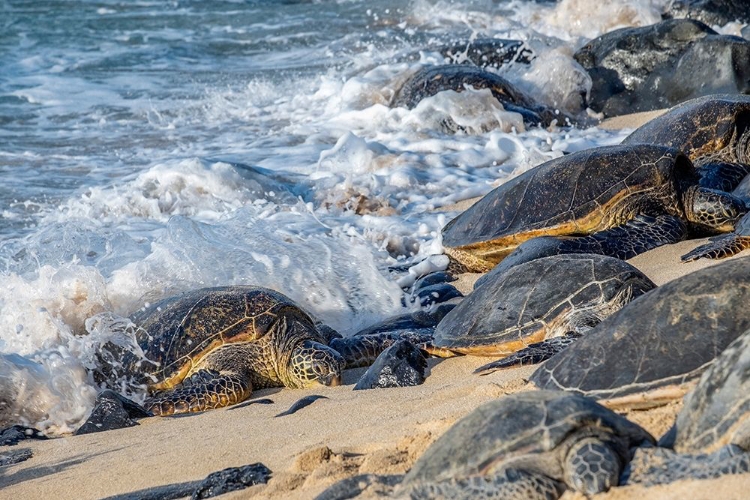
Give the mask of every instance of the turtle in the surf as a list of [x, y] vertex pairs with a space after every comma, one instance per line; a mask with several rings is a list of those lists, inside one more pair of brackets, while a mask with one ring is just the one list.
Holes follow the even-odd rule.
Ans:
[[662, 145], [677, 148], [687, 155], [694, 164], [701, 178], [699, 182], [701, 186], [727, 191], [733, 191], [750, 171], [750, 96], [738, 94], [707, 95], [687, 101], [672, 108], [664, 114], [649, 121], [637, 129], [623, 140], [623, 144], [633, 144], [642, 143]]
[[700, 479], [713, 478], [728, 474], [749, 473], [750, 467], [750, 330], [733, 342], [711, 365], [701, 377], [696, 387], [685, 397], [683, 407], [677, 417], [674, 425], [659, 441], [660, 448], [646, 448], [637, 450], [625, 474], [628, 483], [662, 484], [684, 479]]
[[[429, 447], [397, 486], [383, 492], [397, 498], [501, 498], [511, 500], [557, 499], [568, 489], [590, 495], [605, 491], [618, 484], [622, 469], [628, 462], [633, 448], [654, 443], [653, 437], [644, 429], [589, 399], [578, 395], [540, 391], [530, 391], [507, 396], [484, 404], [459, 421]], [[335, 485], [321, 495], [318, 500], [350, 499], [359, 492], [355, 488], [367, 483], [386, 485], [396, 483], [391, 477], [368, 475], [358, 477]]]
[[489, 89], [494, 97], [501, 103], [506, 110], [521, 114], [525, 123], [533, 125], [548, 125], [554, 120], [561, 121], [562, 116], [538, 103], [515, 87], [503, 77], [475, 66], [448, 64], [450, 65], [427, 66], [418, 70], [406, 80], [394, 95], [391, 103], [391, 107], [404, 107], [410, 109], [416, 107], [419, 102], [440, 92], [450, 90], [457, 92], [463, 92], [468, 85], [476, 89]]
[[201, 411], [231, 405], [247, 399], [253, 390], [268, 387], [304, 388], [316, 385], [339, 385], [343, 368], [368, 365], [399, 336], [387, 333], [341, 338], [316, 325], [315, 321], [288, 297], [274, 290], [252, 286], [229, 286], [193, 290], [164, 300], [136, 314], [132, 319], [139, 328], [135, 336], [144, 356], [128, 352], [123, 357], [123, 365], [129, 374], [148, 385], [150, 396], [143, 405], [156, 415]]
[[699, 186], [699, 176], [689, 158], [680, 151], [663, 146], [635, 144], [587, 149], [545, 162], [502, 184], [447, 224], [442, 231], [444, 252], [466, 270], [485, 273], [523, 243], [535, 237], [548, 237], [545, 255], [563, 253], [595, 253], [626, 259], [661, 245], [679, 241], [688, 236], [729, 232], [747, 211], [745, 203], [729, 193]]
[[572, 254], [545, 257], [518, 265], [501, 273], [494, 273], [442, 319], [435, 330], [433, 346], [461, 354], [502, 357], [502, 359], [479, 368], [477, 372], [486, 373], [500, 368], [541, 362], [563, 349], [630, 301], [654, 288], [654, 283], [636, 268], [620, 259], [594, 254]]
[[736, 339], [750, 328], [750, 257], [731, 260], [682, 276], [636, 299], [591, 330], [582, 338], [548, 360], [531, 375], [530, 381], [542, 389], [576, 392], [599, 399], [606, 399], [611, 406], [638, 407], [657, 406], [682, 396], [715, 359]]

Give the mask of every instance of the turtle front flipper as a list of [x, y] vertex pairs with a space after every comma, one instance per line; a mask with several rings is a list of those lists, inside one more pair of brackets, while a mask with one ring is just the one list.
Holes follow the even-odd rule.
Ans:
[[701, 245], [681, 257], [682, 262], [688, 262], [697, 260], [701, 258], [717, 259], [721, 259], [732, 256], [742, 251], [750, 248], [750, 237], [746, 236], [742, 236], [732, 233], [715, 239], [703, 245]]
[[551, 338], [538, 343], [534, 343], [502, 359], [481, 366], [473, 372], [482, 375], [487, 375], [496, 371], [502, 369], [541, 363], [564, 349], [582, 336], [576, 333], [571, 332], [563, 336]]
[[443, 498], [460, 499], [495, 498], [507, 500], [554, 500], [562, 496], [566, 489], [566, 484], [541, 474], [536, 474], [516, 469], [504, 469], [497, 474], [486, 476], [471, 476], [466, 478], [452, 479], [436, 482], [417, 483], [408, 490], [410, 499], [424, 499]]
[[682, 262], [694, 261], [701, 258], [720, 259], [732, 256], [746, 249], [750, 248], [750, 215], [745, 215], [737, 224], [734, 232], [712, 238], [709, 242], [698, 247], [681, 257]]
[[731, 444], [723, 447], [712, 453], [698, 453], [694, 454], [678, 453], [670, 449], [649, 447], [636, 449], [632, 460], [625, 470], [623, 477], [625, 484], [642, 484], [648, 486], [660, 484], [667, 484], [682, 480], [694, 480], [718, 478], [724, 475], [743, 474], [750, 471], [750, 454], [738, 446]]
[[162, 416], [183, 413], [196, 412], [228, 406], [238, 403], [248, 398], [253, 390], [250, 377], [237, 372], [225, 371], [221, 372], [209, 369], [202, 369], [194, 373], [173, 389], [159, 392], [147, 399], [144, 405], [146, 409], [154, 414]]

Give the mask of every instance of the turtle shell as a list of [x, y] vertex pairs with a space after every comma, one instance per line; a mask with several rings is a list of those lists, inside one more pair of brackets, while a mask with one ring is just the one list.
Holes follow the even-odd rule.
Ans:
[[684, 405], [677, 417], [675, 425], [676, 433], [674, 447], [678, 452], [693, 453], [709, 453], [727, 444], [735, 444], [746, 450], [750, 450], [750, 330], [731, 344], [701, 377], [696, 388], [685, 398]]
[[[410, 109], [416, 107], [419, 102], [442, 91], [451, 90], [458, 92], [464, 91], [467, 85], [480, 89], [488, 88], [496, 99], [505, 105], [512, 105], [507, 110], [521, 112], [527, 122], [538, 123], [541, 118], [533, 113], [543, 111], [542, 107], [516, 88], [508, 81], [496, 74], [474, 66], [448, 64], [450, 65], [427, 66], [417, 71], [408, 79], [404, 83], [394, 96], [391, 105], [395, 107], [404, 107]], [[524, 109], [529, 111], [524, 114]]]
[[[608, 435], [613, 440], [621, 440], [625, 451], [644, 442], [654, 442], [650, 434], [637, 425], [587, 398], [573, 394], [545, 391], [530, 391], [507, 396], [484, 404], [456, 423], [427, 449], [404, 478], [404, 485], [415, 482], [432, 482], [477, 475], [489, 475], [515, 463], [537, 470], [555, 479], [562, 479], [559, 460], [550, 460], [548, 453], [553, 451], [567, 438], [578, 431], [590, 430], [589, 435]], [[624, 463], [630, 459], [623, 456]]]
[[622, 144], [636, 144], [640, 143], [657, 144], [676, 148], [684, 152], [695, 162], [702, 162], [702, 158], [708, 159], [715, 158], [733, 162], [750, 163], [750, 143], [738, 140], [750, 125], [750, 96], [739, 94], [721, 94], [707, 96], [689, 100], [674, 107], [664, 114], [651, 120], [637, 129], [622, 142]]
[[448, 223], [442, 230], [444, 247], [450, 256], [452, 249], [471, 254], [486, 262], [496, 263], [526, 240], [542, 235], [585, 235], [624, 223], [640, 213], [651, 215], [669, 214], [684, 218], [685, 214], [676, 194], [686, 187], [698, 183], [698, 176], [690, 160], [677, 150], [660, 146], [639, 144], [635, 145], [601, 147], [584, 150], [543, 163], [506, 182], [486, 195], [471, 207]]
[[267, 335], [282, 316], [292, 316], [313, 326], [313, 320], [290, 299], [281, 293], [266, 288], [251, 286], [228, 286], [193, 290], [161, 301], [132, 317], [134, 323], [140, 327], [137, 340], [146, 357], [159, 366], [150, 372], [161, 382], [158, 386], [170, 386], [181, 381], [195, 362], [207, 353], [226, 343], [255, 341]]
[[670, 385], [681, 384], [697, 378], [724, 349], [750, 327], [750, 258], [746, 257], [732, 260], [694, 272], [670, 282], [638, 298], [600, 324], [575, 343], [551, 358], [534, 372], [530, 380], [541, 389], [574, 391], [598, 398], [610, 398], [643, 392]]
[[530, 344], [555, 336], [560, 336], [579, 327], [593, 326], [634, 298], [654, 288], [654, 283], [633, 266], [621, 260], [601, 255], [585, 254], [567, 254], [542, 258], [518, 265], [498, 274], [487, 274], [488, 279], [445, 316], [436, 329], [433, 342], [435, 346], [466, 354], [485, 355], [508, 355]]

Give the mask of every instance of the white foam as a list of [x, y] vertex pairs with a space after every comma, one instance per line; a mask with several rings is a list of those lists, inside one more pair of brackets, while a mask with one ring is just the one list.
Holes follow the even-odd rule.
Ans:
[[[103, 342], [132, 343], [132, 327], [127, 318], [145, 305], [182, 290], [233, 284], [265, 285], [285, 293], [322, 321], [347, 334], [403, 311], [401, 288], [420, 274], [445, 267], [440, 230], [455, 213], [439, 214], [432, 210], [483, 194], [531, 167], [567, 152], [621, 141], [624, 132], [526, 128], [518, 114], [507, 112], [488, 90], [445, 91], [429, 98], [410, 111], [387, 106], [404, 79], [423, 64], [444, 62], [436, 48], [447, 40], [489, 36], [526, 40], [538, 55], [534, 63], [503, 70], [503, 75], [540, 100], [567, 110], [591, 84], [572, 59], [572, 46], [613, 27], [651, 23], [662, 0], [595, 4], [567, 0], [554, 4], [481, 0], [458, 2], [420, 0], [387, 12], [372, 6], [364, 33], [353, 33], [328, 22], [299, 29], [299, 20], [270, 17], [253, 25], [215, 25], [199, 32], [167, 26], [150, 29], [125, 25], [94, 50], [80, 44], [68, 50], [39, 49], [39, 40], [24, 35], [4, 69], [13, 86], [4, 92], [13, 99], [10, 125], [0, 154], [19, 174], [7, 180], [31, 179], [3, 211], [4, 222], [18, 224], [17, 234], [2, 243], [0, 255], [3, 270], [0, 300], [0, 406], [0, 422], [19, 421], [57, 433], [70, 431], [84, 419], [98, 389], [91, 375]], [[91, 11], [91, 19], [117, 23], [126, 4]], [[421, 263], [398, 283], [387, 267]], [[159, 17], [163, 7], [152, 3], [142, 5], [150, 16]], [[357, 4], [325, 4], [354, 15]], [[122, 380], [120, 389], [134, 390]]]

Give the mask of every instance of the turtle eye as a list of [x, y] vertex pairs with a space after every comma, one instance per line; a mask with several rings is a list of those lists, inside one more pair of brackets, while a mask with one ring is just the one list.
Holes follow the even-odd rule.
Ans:
[[305, 387], [317, 383], [325, 385], [334, 385], [339, 379], [344, 366], [344, 360], [338, 352], [323, 344], [307, 340], [297, 347], [290, 361], [289, 371], [296, 386]]

